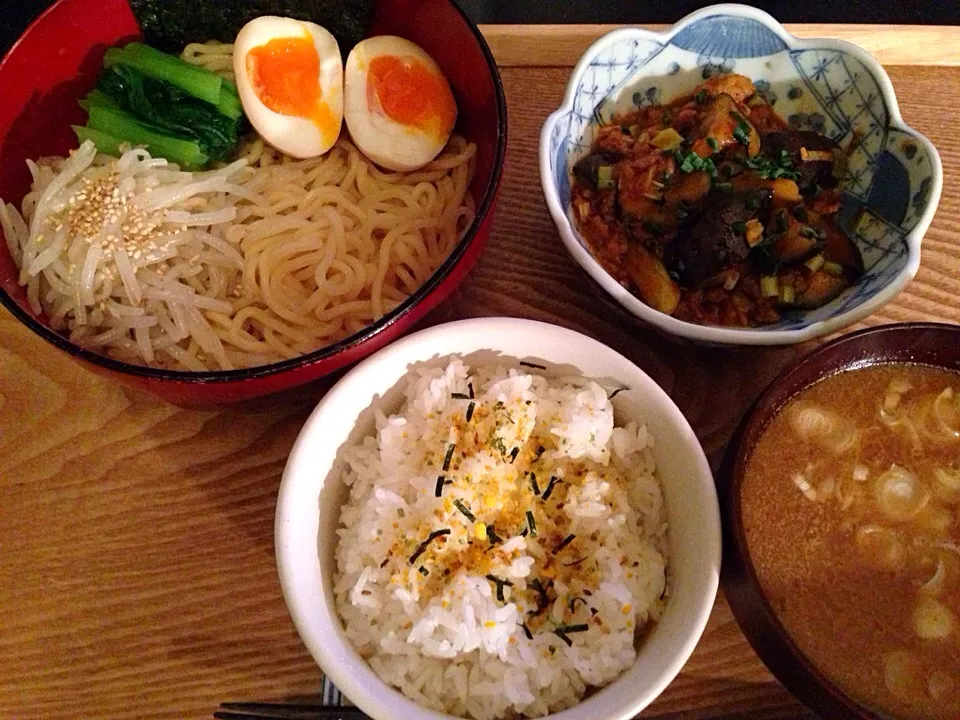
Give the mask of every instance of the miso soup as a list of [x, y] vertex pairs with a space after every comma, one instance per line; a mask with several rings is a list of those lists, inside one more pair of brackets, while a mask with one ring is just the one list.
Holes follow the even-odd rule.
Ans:
[[748, 551], [762, 587], [789, 636], [812, 663], [851, 698], [876, 711], [899, 718], [960, 718], [960, 374], [920, 365], [888, 364], [838, 373], [806, 389], [788, 402], [764, 431], [748, 463], [740, 498]]

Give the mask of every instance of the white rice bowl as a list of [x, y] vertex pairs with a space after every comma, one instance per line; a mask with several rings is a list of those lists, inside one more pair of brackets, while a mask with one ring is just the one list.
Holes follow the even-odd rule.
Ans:
[[638, 638], [661, 616], [666, 601], [668, 554], [666, 517], [652, 450], [654, 439], [645, 425], [632, 421], [617, 428], [608, 389], [582, 377], [547, 378], [540, 368], [498, 364], [470, 367], [457, 355], [444, 365], [417, 368], [403, 380], [403, 404], [393, 416], [375, 410], [376, 433], [342, 449], [338, 473], [351, 492], [340, 514], [333, 591], [347, 638], [380, 679], [423, 706], [453, 715], [481, 719], [543, 716], [575, 705], [592, 689], [607, 685], [636, 662]]

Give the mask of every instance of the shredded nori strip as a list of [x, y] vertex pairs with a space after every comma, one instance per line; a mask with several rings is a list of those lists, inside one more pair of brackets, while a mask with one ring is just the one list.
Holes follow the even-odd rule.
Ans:
[[409, 562], [412, 566], [420, 556], [424, 553], [431, 542], [437, 538], [443, 536], [451, 534], [451, 530], [448, 528], [434, 531], [429, 535], [427, 539], [421, 542], [414, 554], [409, 558]]
[[578, 601], [582, 603], [586, 606], [587, 602], [585, 599], [578, 596], [574, 596], [569, 602], [569, 606], [571, 613], [576, 613], [576, 604]]
[[435, 490], [435, 497], [441, 497], [442, 495], [443, 488], [446, 483], [445, 476], [441, 474], [437, 478]]
[[528, 510], [526, 514], [527, 521], [530, 532], [531, 537], [537, 537], [537, 528], [535, 519], [532, 511]]
[[455, 499], [452, 504], [471, 522], [475, 522], [476, 518], [466, 505], [459, 499]]
[[470, 422], [474, 413], [475, 408], [476, 404], [475, 402], [471, 401], [468, 406], [465, 418], [466, 422]]
[[562, 564], [566, 567], [574, 567], [580, 564], [585, 560], [587, 559], [586, 556], [585, 556], [569, 563]]
[[242, 27], [253, 18], [269, 15], [292, 18], [316, 23], [326, 28], [335, 36], [344, 59], [360, 40], [367, 36], [373, 19], [374, 0], [354, 0], [346, 3], [333, 0], [245, 0], [241, 2], [217, 2], [213, 0], [129, 0], [130, 7], [147, 43], [159, 49], [178, 55], [189, 42], [204, 42], [211, 39], [232, 42]]
[[534, 461], [538, 460], [542, 456], [546, 449], [542, 444], [538, 445], [538, 446], [533, 459]]
[[454, 399], [470, 399], [469, 395], [465, 393], [464, 393], [455, 392], [451, 394], [451, 398]]
[[519, 365], [542, 370], [546, 370], [546, 367], [541, 365], [524, 361], [519, 361]]
[[489, 524], [486, 528], [488, 537], [492, 545], [498, 544], [503, 542], [503, 539], [497, 534], [493, 525]]
[[472, 382], [468, 384], [469, 399], [473, 399], [475, 398], [474, 389]]
[[510, 455], [510, 461], [511, 463], [515, 460], [519, 453], [520, 449], [519, 447], [514, 447], [511, 452]]
[[429, 575], [429, 571], [423, 566], [420, 566], [418, 569], [421, 575], [425, 577]]
[[550, 603], [547, 590], [543, 585], [539, 578], [535, 578], [527, 584], [536, 591], [538, 595], [537, 599], [538, 613], [547, 607]]
[[389, 557], [383, 560], [379, 567], [382, 569], [389, 563]]
[[549, 499], [555, 485], [559, 480], [556, 476], [552, 476], [547, 487], [544, 492], [541, 499], [545, 501]]
[[452, 443], [448, 445], [442, 466], [442, 470], [445, 472], [449, 470], [450, 465], [451, 461], [455, 448], [455, 444]]
[[621, 387], [616, 389], [608, 396], [608, 399], [612, 400], [617, 395], [622, 392], [630, 389], [626, 387]]
[[531, 483], [534, 494], [538, 496], [540, 495], [540, 490], [539, 486], [537, 482], [536, 476], [534, 473], [530, 473]]
[[491, 574], [484, 576], [496, 585], [496, 597], [498, 601], [503, 602], [505, 598], [503, 590], [504, 586], [512, 587], [513, 583], [508, 580], [502, 580]]
[[554, 550], [554, 554], [556, 554], [563, 550], [566, 547], [576, 538], [575, 534], [571, 533], [558, 544]]
[[520, 627], [521, 626], [524, 632], [524, 633], [529, 640], [533, 640], [533, 636], [531, 632], [525, 623], [521, 623]]
[[589, 630], [589, 626], [586, 624], [577, 624], [575, 625], [567, 625], [559, 626], [553, 630], [553, 633], [562, 639], [568, 646], [572, 646], [572, 641], [568, 636], [569, 633], [585, 632]]

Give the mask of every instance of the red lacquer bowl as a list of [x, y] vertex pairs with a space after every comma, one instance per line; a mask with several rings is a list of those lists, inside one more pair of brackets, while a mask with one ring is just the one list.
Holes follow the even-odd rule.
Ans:
[[[70, 343], [30, 311], [24, 290], [17, 284], [18, 271], [4, 243], [0, 241], [0, 303], [39, 336], [89, 367], [178, 404], [203, 404], [245, 400], [301, 385], [355, 362], [400, 336], [453, 292], [476, 263], [489, 234], [502, 171], [507, 135], [506, 102], [494, 58], [475, 24], [450, 0], [379, 0], [376, 5], [370, 34], [392, 34], [408, 38], [424, 48], [438, 63], [453, 87], [459, 110], [458, 131], [477, 145], [477, 167], [471, 190], [478, 206], [476, 220], [447, 260], [421, 288], [395, 310], [361, 332], [338, 343], [294, 359], [252, 369], [196, 373], [152, 369], [113, 360]], [[106, 48], [139, 37], [139, 28], [126, 0], [59, 0], [27, 29], [0, 64], [0, 197], [18, 207], [31, 182], [25, 159], [66, 153], [77, 144], [69, 124], [84, 124], [85, 115], [76, 102], [96, 84]]]

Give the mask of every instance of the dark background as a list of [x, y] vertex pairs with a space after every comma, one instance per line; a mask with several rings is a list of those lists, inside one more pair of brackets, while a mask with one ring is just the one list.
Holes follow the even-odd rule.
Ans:
[[[673, 23], [687, 13], [713, 3], [688, 0], [673, 1], [661, 0], [644, 1], [630, 0], [460, 0], [461, 5], [476, 22], [487, 23]], [[782, 22], [887, 23], [924, 24], [960, 24], [960, 1], [951, 0], [775, 0], [749, 3], [765, 10]], [[0, 52], [4, 52], [32, 19], [53, 0], [0, 0]]]

